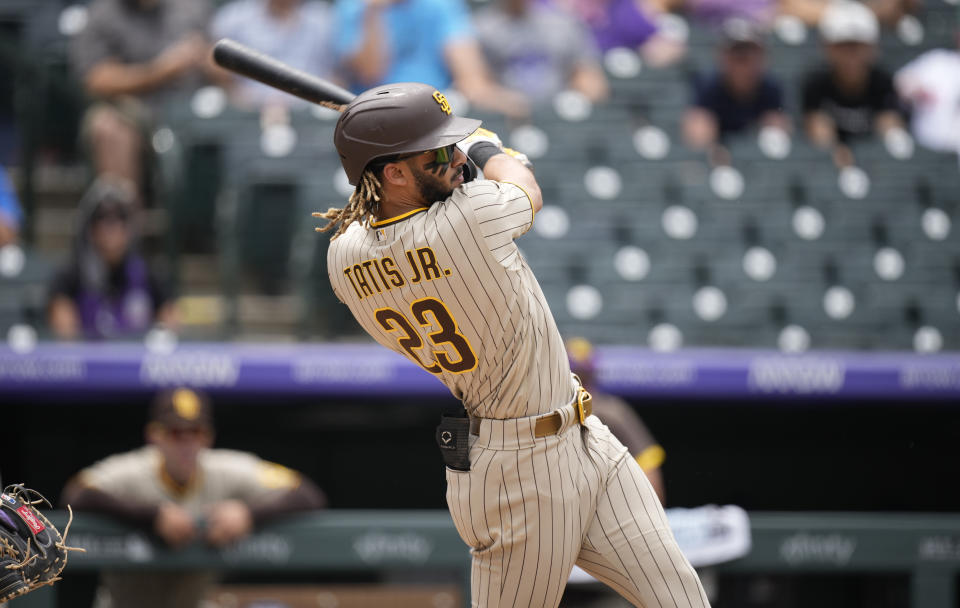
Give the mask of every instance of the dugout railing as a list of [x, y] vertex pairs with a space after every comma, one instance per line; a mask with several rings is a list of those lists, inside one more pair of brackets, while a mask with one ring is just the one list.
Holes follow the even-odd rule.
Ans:
[[[72, 553], [65, 575], [108, 568], [165, 570], [188, 568], [214, 569], [229, 572], [352, 572], [369, 570], [450, 572], [451, 580], [469, 581], [469, 556], [446, 511], [333, 511], [268, 525], [248, 539], [228, 549], [216, 551], [196, 545], [177, 552], [166, 551], [143, 533], [96, 516], [79, 515], [71, 527], [70, 544], [87, 548], [87, 554]], [[752, 551], [745, 557], [718, 567], [721, 573], [834, 574], [909, 573], [912, 608], [956, 608], [955, 580], [960, 567], [960, 516], [949, 514], [801, 513], [751, 512]], [[14, 608], [53, 608], [56, 604], [56, 587], [46, 588], [12, 602]], [[66, 523], [65, 514], [57, 511], [51, 519], [61, 527]]]

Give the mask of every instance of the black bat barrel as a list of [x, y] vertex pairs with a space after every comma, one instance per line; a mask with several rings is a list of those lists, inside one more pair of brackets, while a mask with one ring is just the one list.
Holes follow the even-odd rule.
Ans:
[[329, 102], [340, 104], [347, 104], [355, 97], [353, 93], [326, 80], [290, 66], [278, 60], [230, 39], [222, 39], [213, 47], [213, 59], [219, 66], [300, 98], [314, 103]]

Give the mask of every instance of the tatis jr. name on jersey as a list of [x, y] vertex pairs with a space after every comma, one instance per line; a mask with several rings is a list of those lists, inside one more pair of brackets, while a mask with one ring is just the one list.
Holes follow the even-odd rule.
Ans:
[[343, 272], [360, 299], [409, 285], [413, 285], [451, 275], [451, 269], [440, 269], [434, 252], [429, 246], [406, 251], [400, 262], [396, 261], [390, 256], [369, 259], [344, 268]]

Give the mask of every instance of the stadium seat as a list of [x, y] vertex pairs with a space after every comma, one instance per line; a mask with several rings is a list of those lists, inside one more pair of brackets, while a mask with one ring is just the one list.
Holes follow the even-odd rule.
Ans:
[[[913, 348], [917, 329], [928, 325], [940, 331], [944, 348], [958, 348], [960, 329], [957, 295], [960, 290], [960, 172], [955, 155], [937, 154], [916, 146], [910, 159], [896, 159], [878, 138], [854, 143], [856, 162], [871, 181], [865, 198], [845, 195], [830, 155], [804, 139], [798, 105], [803, 74], [823, 59], [816, 28], [805, 28], [806, 38], [788, 42], [775, 30], [769, 41], [769, 63], [785, 88], [785, 104], [798, 126], [785, 159], [769, 158], [754, 131], [725, 141], [743, 190], [728, 195], [717, 189], [705, 154], [688, 149], [680, 139], [681, 118], [689, 101], [691, 80], [714, 69], [716, 35], [690, 21], [689, 57], [667, 70], [643, 67], [635, 77], [611, 76], [611, 100], [591, 107], [582, 121], [550, 101], [523, 124], [469, 110], [509, 144], [540, 146], [532, 156], [546, 205], [534, 228], [517, 243], [543, 286], [562, 330], [603, 342], [672, 345], [674, 327], [683, 345], [779, 347], [782, 328], [794, 323], [808, 332], [810, 348]], [[303, 304], [296, 331], [301, 338], [359, 333], [359, 328], [328, 287], [326, 261], [329, 236], [315, 234], [309, 212], [343, 204], [348, 189], [331, 142], [335, 115], [294, 110], [288, 126], [265, 136], [258, 114], [225, 106], [213, 113], [194, 98], [171, 106], [155, 134], [161, 189], [170, 220], [170, 252], [220, 252], [221, 286], [232, 306], [231, 323], [237, 326], [236, 299], [241, 293], [269, 293], [297, 297]], [[955, 44], [956, 7], [946, 0], [928, 0], [917, 16], [923, 38], [911, 45], [893, 28], [881, 40], [881, 62], [896, 69], [926, 49]], [[17, 38], [63, 63], [67, 39], [56, 31], [59, 0], [7, 0], [0, 9], [0, 24], [16, 22]], [[37, 315], [36, 294], [45, 280], [17, 286], [0, 278], [0, 326]], [[708, 313], [718, 305], [717, 291], [700, 292], [704, 286], [718, 289], [727, 307], [714, 320], [703, 319], [704, 297]]]
[[10, 267], [8, 258], [0, 252], [0, 318], [0, 340], [5, 340], [8, 331], [14, 324], [27, 323], [42, 333], [46, 325], [45, 309], [48, 285], [53, 276], [54, 268], [50, 261], [34, 250], [27, 249], [20, 260]]

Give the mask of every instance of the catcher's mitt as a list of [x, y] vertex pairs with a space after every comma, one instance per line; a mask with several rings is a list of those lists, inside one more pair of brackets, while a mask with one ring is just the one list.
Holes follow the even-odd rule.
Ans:
[[62, 536], [49, 520], [35, 508], [35, 504], [46, 503], [49, 508], [50, 503], [38, 493], [18, 484], [7, 486], [0, 496], [0, 602], [18, 597], [45, 585], [51, 585], [60, 579], [59, 575], [66, 564], [68, 552], [76, 549], [66, 546], [64, 541], [72, 521], [72, 513]]

